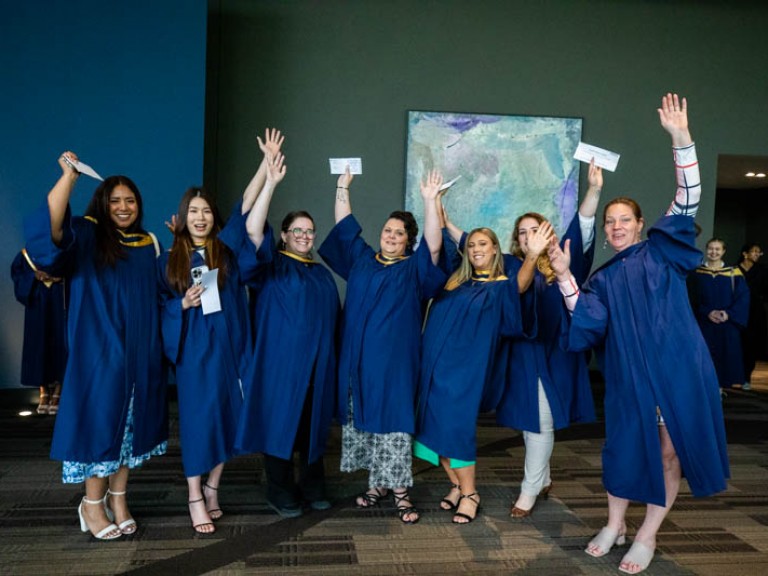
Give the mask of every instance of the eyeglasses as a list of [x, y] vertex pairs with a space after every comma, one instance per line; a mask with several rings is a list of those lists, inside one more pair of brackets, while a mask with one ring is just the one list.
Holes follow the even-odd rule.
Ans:
[[307, 238], [311, 239], [315, 237], [315, 229], [304, 229], [299, 227], [288, 230], [292, 235], [297, 238], [302, 236], [306, 236]]

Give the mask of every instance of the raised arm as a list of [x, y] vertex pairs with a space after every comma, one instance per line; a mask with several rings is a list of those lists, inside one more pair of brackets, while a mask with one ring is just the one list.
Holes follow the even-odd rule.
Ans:
[[262, 189], [255, 200], [246, 221], [246, 229], [250, 239], [254, 246], [259, 249], [264, 239], [264, 227], [272, 197], [275, 189], [285, 176], [286, 170], [284, 163], [284, 156], [279, 152], [274, 156], [270, 156], [266, 158], [264, 163], [265, 177], [265, 181]]
[[447, 191], [447, 189], [440, 192], [435, 202], [440, 220], [441, 228], [445, 228], [448, 232], [451, 239], [458, 245], [464, 232], [451, 221], [446, 210], [442, 199]]
[[551, 242], [548, 250], [551, 266], [556, 275], [559, 290], [563, 296], [566, 307], [572, 313], [577, 303], [580, 293], [579, 288], [574, 277], [570, 271], [570, 241], [566, 240], [563, 250], [556, 241]]
[[594, 157], [590, 163], [588, 177], [588, 190], [578, 210], [578, 214], [582, 237], [583, 250], [586, 254], [594, 241], [595, 221], [595, 216], [597, 209], [603, 184], [602, 168], [595, 166]]
[[437, 200], [439, 193], [439, 189], [444, 179], [438, 170], [432, 170], [427, 175], [420, 183], [420, 189], [423, 202], [425, 219], [424, 224], [423, 240], [427, 242], [430, 252], [432, 258], [433, 264], [438, 265], [440, 253], [442, 246], [442, 233], [440, 223], [441, 221], [437, 206]]
[[257, 135], [257, 140], [259, 147], [264, 155], [259, 167], [243, 193], [242, 214], [247, 213], [253, 206], [256, 199], [265, 185], [267, 166], [267, 156], [276, 157], [280, 151], [284, 138], [280, 131], [274, 128], [265, 130], [265, 138], [263, 142]]
[[350, 201], [349, 187], [353, 178], [349, 166], [347, 166], [345, 172], [338, 177], [337, 181], [335, 205], [335, 223], [339, 222], [352, 213]]
[[695, 217], [698, 209], [701, 192], [701, 183], [698, 162], [695, 147], [689, 130], [687, 112], [687, 102], [685, 98], [679, 99], [677, 94], [669, 93], [662, 98], [662, 106], [658, 110], [661, 125], [671, 136], [674, 156], [677, 186], [675, 198], [667, 211], [667, 215], [678, 214]]
[[518, 271], [517, 277], [519, 293], [524, 293], [530, 286], [533, 281], [538, 259], [542, 252], [548, 249], [552, 241], [557, 242], [553, 227], [549, 221], [544, 221], [531, 235], [527, 240], [527, 251], [521, 267]]
[[54, 186], [50, 191], [47, 197], [50, 216], [51, 232], [52, 241], [58, 246], [63, 238], [63, 224], [71, 194], [79, 174], [68, 160], [73, 161], [79, 160], [74, 152], [66, 151], [59, 157], [58, 162], [62, 170], [62, 174]]

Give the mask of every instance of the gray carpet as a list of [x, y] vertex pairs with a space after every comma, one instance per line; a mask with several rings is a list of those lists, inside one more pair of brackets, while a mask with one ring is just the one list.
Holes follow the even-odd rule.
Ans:
[[[338, 473], [339, 429], [334, 429], [326, 461], [329, 489], [334, 506], [326, 512], [308, 512], [298, 519], [282, 520], [265, 505], [261, 460], [258, 456], [238, 458], [227, 465], [219, 494], [224, 514], [214, 535], [198, 536], [191, 529], [177, 437], [173, 435], [168, 455], [157, 458], [131, 475], [129, 503], [140, 527], [135, 535], [112, 542], [99, 542], [79, 531], [76, 509], [83, 488], [60, 484], [60, 465], [47, 459], [53, 420], [45, 416], [18, 417], [18, 411], [31, 405], [35, 391], [0, 391], [0, 574], [25, 575], [56, 574], [160, 574], [361, 575], [544, 574], [548, 576], [616, 574], [625, 546], [597, 560], [583, 553], [584, 544], [605, 524], [606, 504], [601, 482], [600, 459], [602, 424], [585, 425], [558, 432], [552, 463], [553, 490], [550, 498], [539, 502], [531, 518], [516, 521], [507, 515], [522, 476], [522, 439], [519, 433], [494, 426], [491, 416], [482, 416], [478, 428], [478, 489], [482, 497], [481, 513], [472, 525], [455, 526], [437, 504], [449, 488], [442, 471], [415, 460], [412, 498], [423, 514], [419, 524], [406, 526], [397, 519], [391, 497], [374, 510], [355, 509], [352, 496], [366, 487], [365, 475]], [[727, 491], [709, 499], [693, 499], [685, 484], [676, 505], [660, 530], [656, 557], [646, 575], [768, 575], [768, 367], [764, 363], [751, 391], [733, 390], [724, 401], [732, 475]], [[629, 535], [633, 534], [645, 514], [643, 506], [633, 504], [628, 513]], [[172, 426], [176, 425], [172, 404]]]

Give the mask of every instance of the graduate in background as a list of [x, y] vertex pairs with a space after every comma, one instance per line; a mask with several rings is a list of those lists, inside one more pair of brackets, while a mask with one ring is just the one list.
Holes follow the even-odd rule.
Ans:
[[763, 254], [760, 244], [748, 243], [742, 247], [739, 268], [745, 279], [750, 292], [750, 301], [748, 322], [742, 334], [743, 361], [745, 379], [742, 390], [751, 390], [751, 375], [755, 368], [757, 360], [765, 357], [767, 350], [766, 345], [768, 341], [768, 321], [766, 317], [765, 302], [768, 302], [768, 271], [759, 261]]
[[39, 402], [36, 410], [38, 414], [57, 415], [63, 379], [66, 365], [67, 347], [66, 318], [68, 292], [65, 279], [59, 276], [52, 276], [36, 267], [24, 249], [14, 258], [11, 268], [15, 297], [25, 308], [24, 332], [20, 381], [23, 386], [39, 387]]
[[[246, 279], [251, 290], [252, 316], [255, 332], [254, 360], [245, 380], [245, 401], [236, 443], [239, 452], [262, 452], [267, 484], [266, 495], [268, 505], [284, 518], [301, 516], [305, 503], [313, 510], [325, 510], [331, 506], [326, 496], [324, 463], [323, 459], [335, 406], [336, 382], [336, 331], [340, 304], [336, 284], [329, 270], [313, 258], [312, 251], [317, 233], [313, 217], [305, 211], [290, 212], [283, 218], [278, 238], [266, 220], [274, 190], [285, 174], [285, 166], [278, 170], [282, 160], [259, 139], [259, 144], [268, 159], [268, 177], [248, 217], [246, 224], [251, 243], [241, 255], [253, 272]], [[299, 458], [298, 480], [294, 472], [294, 452]]]
[[741, 335], [748, 321], [750, 297], [749, 289], [739, 267], [724, 266], [723, 257], [726, 251], [724, 240], [713, 238], [706, 243], [705, 261], [689, 278], [693, 309], [715, 366], [722, 395], [734, 384], [743, 384], [745, 380], [741, 341]]
[[69, 353], [50, 457], [63, 461], [62, 474], [64, 483], [85, 483], [85, 494], [78, 508], [81, 530], [103, 541], [136, 532], [137, 525], [128, 508], [126, 494], [129, 470], [167, 450], [168, 426], [165, 373], [163, 369], [156, 273], [156, 258], [160, 250], [156, 238], [142, 229], [143, 201], [135, 182], [124, 176], [110, 176], [98, 185], [83, 218], [71, 217], [69, 200], [79, 175], [72, 164], [78, 157], [67, 151], [58, 160], [62, 175], [49, 193], [46, 204], [26, 220], [27, 250], [35, 265], [44, 270], [60, 270], [70, 281], [70, 303], [68, 321]]

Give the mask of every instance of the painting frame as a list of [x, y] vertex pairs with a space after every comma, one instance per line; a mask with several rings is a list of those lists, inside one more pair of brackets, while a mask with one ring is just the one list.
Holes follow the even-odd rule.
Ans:
[[508, 248], [515, 219], [526, 212], [538, 212], [551, 221], [559, 236], [563, 233], [576, 213], [579, 195], [580, 163], [572, 157], [582, 137], [583, 117], [544, 116], [407, 110], [405, 209], [414, 213], [418, 222], [423, 222], [423, 208], [420, 193], [420, 181], [428, 171], [435, 168], [441, 171], [445, 181], [460, 177], [444, 196], [446, 211], [455, 225], [467, 231], [484, 225], [497, 233], [504, 249]]

